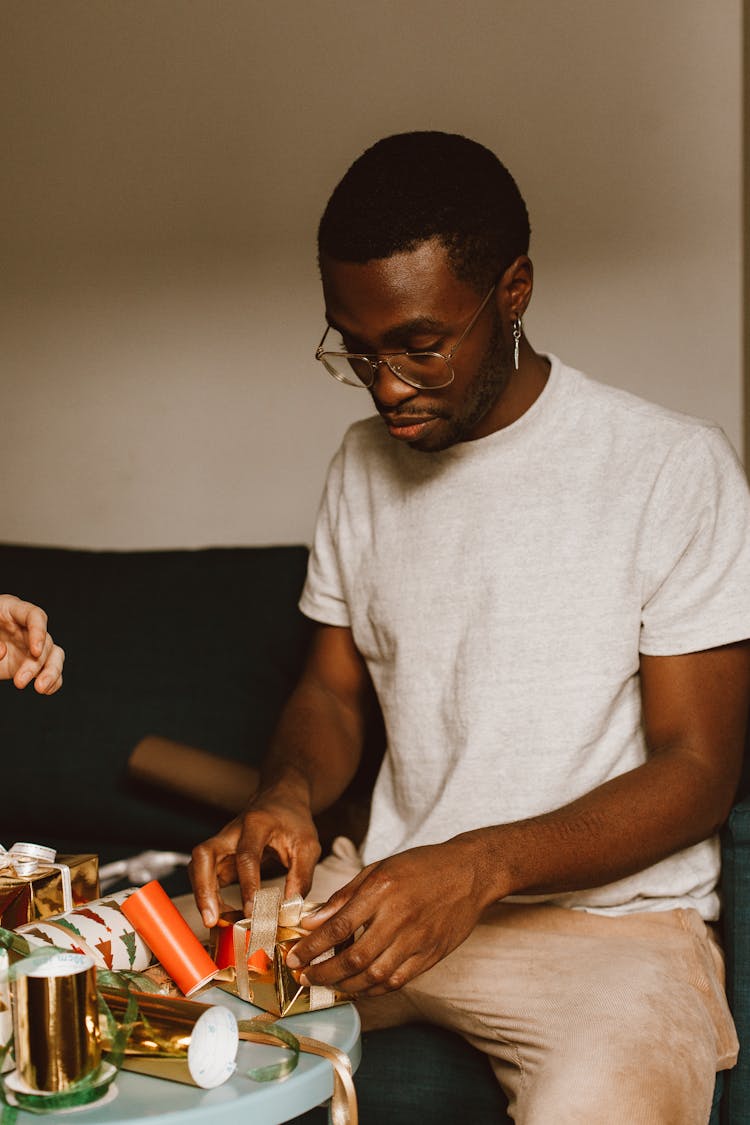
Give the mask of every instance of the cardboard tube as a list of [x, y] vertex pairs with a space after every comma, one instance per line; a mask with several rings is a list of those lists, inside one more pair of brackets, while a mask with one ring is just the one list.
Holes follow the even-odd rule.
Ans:
[[231, 813], [237, 813], [243, 810], [258, 786], [259, 778], [258, 770], [243, 763], [215, 755], [204, 750], [196, 748], [155, 735], [148, 735], [139, 742], [131, 753], [128, 763], [129, 773], [137, 779]]
[[17, 1073], [31, 1089], [48, 1092], [63, 1092], [97, 1068], [101, 1059], [95, 965], [90, 957], [70, 953], [49, 956], [47, 963], [20, 970], [13, 984], [14, 1048]]
[[184, 994], [189, 996], [212, 979], [218, 968], [198, 940], [158, 882], [153, 880], [129, 895], [122, 903], [122, 912], [132, 924]]

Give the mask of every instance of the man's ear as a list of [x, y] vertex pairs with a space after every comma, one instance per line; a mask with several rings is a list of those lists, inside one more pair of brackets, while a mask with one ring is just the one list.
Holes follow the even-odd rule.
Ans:
[[529, 257], [524, 254], [515, 259], [504, 272], [497, 287], [498, 311], [512, 317], [524, 315], [529, 304], [533, 289], [533, 265]]

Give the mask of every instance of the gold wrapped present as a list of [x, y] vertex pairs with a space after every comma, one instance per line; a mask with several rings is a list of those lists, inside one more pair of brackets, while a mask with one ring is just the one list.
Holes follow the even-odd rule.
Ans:
[[[306, 987], [300, 983], [299, 972], [289, 969], [286, 963], [287, 954], [297, 940], [309, 932], [299, 926], [302, 916], [313, 911], [317, 904], [305, 904], [300, 896], [282, 902], [279, 888], [263, 888], [256, 893], [252, 917], [246, 920], [239, 912], [226, 912], [212, 932], [212, 955], [221, 971], [214, 981], [218, 986], [278, 1017], [282, 1017], [325, 1008], [348, 1001], [349, 997], [328, 987]], [[315, 960], [320, 961], [334, 955], [332, 950]]]
[[0, 926], [11, 929], [67, 911], [91, 901], [99, 897], [98, 857], [92, 854], [64, 855], [57, 856], [54, 849], [31, 843], [17, 843], [8, 851], [0, 845]]

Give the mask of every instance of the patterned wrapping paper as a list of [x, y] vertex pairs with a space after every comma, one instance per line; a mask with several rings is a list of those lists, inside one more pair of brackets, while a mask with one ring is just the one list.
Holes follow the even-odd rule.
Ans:
[[[6, 865], [0, 869], [0, 926], [6, 929], [15, 929], [37, 920], [42, 920], [65, 910], [63, 873], [44, 861], [37, 862], [33, 871], [27, 874], [21, 874], [14, 863], [12, 848], [10, 853], [2, 853]], [[58, 855], [54, 862], [69, 867], [73, 906], [81, 905], [97, 898], [99, 894], [98, 856], [90, 854]]]
[[18, 928], [25, 937], [74, 952], [84, 953], [91, 957], [98, 968], [114, 971], [126, 971], [143, 972], [152, 962], [152, 951], [122, 912], [122, 903], [136, 888], [130, 888], [93, 901], [67, 912]]

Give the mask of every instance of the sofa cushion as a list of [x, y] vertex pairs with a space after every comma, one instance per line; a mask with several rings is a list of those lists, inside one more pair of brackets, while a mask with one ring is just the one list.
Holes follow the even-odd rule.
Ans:
[[64, 687], [55, 697], [39, 698], [31, 687], [20, 693], [9, 685], [0, 685], [0, 744], [3, 754], [3, 809], [0, 844], [24, 839], [97, 848], [104, 857], [149, 847], [185, 851], [222, 825], [226, 816], [182, 801], [149, 800], [125, 778], [130, 751], [145, 734], [154, 733], [256, 765], [262, 757], [282, 704], [301, 669], [312, 625], [295, 608], [306, 570], [307, 549], [303, 547], [223, 548], [189, 551], [100, 552], [0, 545], [0, 589], [38, 603], [48, 611], [52, 635], [66, 649]]
[[[727, 985], [727, 993], [740, 1043], [750, 1043], [750, 980], [747, 975], [750, 962], [750, 799], [747, 798], [733, 809], [722, 834], [722, 879], [723, 903], [722, 922], [725, 942]], [[729, 1121], [744, 1121], [750, 1101], [750, 1058], [745, 1050], [741, 1050], [737, 1066], [727, 1073], [727, 1091], [726, 1100], [730, 1113]]]

